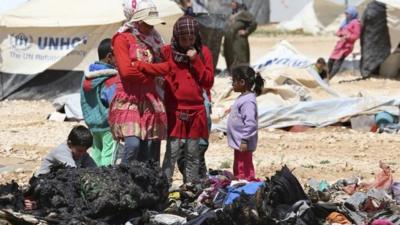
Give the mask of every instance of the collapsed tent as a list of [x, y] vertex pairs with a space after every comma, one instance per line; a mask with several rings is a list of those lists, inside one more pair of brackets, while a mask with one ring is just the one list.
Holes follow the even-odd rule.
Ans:
[[[311, 67], [312, 61], [303, 55], [287, 42], [283, 41], [278, 44], [274, 49], [259, 60], [252, 68], [260, 72], [265, 81], [264, 88], [261, 95], [257, 97], [258, 107], [258, 122], [259, 128], [269, 127], [274, 128], [282, 128], [297, 125], [302, 125], [319, 127], [331, 125], [354, 116], [362, 114], [374, 114], [382, 111], [386, 111], [394, 115], [398, 115], [398, 108], [400, 101], [394, 97], [392, 98], [363, 96], [365, 97], [350, 97], [344, 96], [334, 90], [324, 81], [320, 77], [315, 70]], [[221, 78], [215, 81], [213, 92], [217, 95], [213, 108], [213, 129], [226, 132], [227, 112], [239, 94], [232, 91], [232, 88], [227, 89], [230, 85], [231, 81], [227, 78]]]
[[[122, 7], [122, 1], [103, 0], [99, 1], [81, 1], [77, 0], [71, 1], [31, 0], [13, 10], [7, 11], [0, 16], [0, 63], [2, 94], [1, 99], [10, 98], [19, 98], [29, 96], [29, 98], [53, 98], [63, 92], [76, 92], [80, 86], [76, 84], [80, 81], [86, 66], [97, 59], [97, 47], [102, 39], [112, 37], [124, 19]], [[155, 2], [162, 18], [167, 22], [167, 26], [159, 25], [157, 29], [167, 41], [171, 38], [172, 26], [178, 16], [183, 15], [181, 10], [174, 1], [156, 0]], [[31, 86], [27, 94], [21, 93], [26, 86]], [[54, 79], [66, 85], [54, 85]], [[41, 92], [46, 93], [46, 95], [35, 96]], [[71, 72], [80, 74], [70, 76]], [[71, 82], [65, 82], [70, 78]], [[68, 87], [69, 84], [75, 88]]]
[[398, 19], [400, 15], [400, 6], [398, 2], [399, 1], [381, 0], [370, 2], [367, 7], [362, 18], [363, 28], [361, 39], [361, 52], [362, 56], [361, 61], [361, 76], [366, 77], [373, 75], [378, 75], [391, 78], [398, 78], [400, 75], [400, 68], [399, 64], [400, 60], [399, 48], [400, 40], [400, 20]]

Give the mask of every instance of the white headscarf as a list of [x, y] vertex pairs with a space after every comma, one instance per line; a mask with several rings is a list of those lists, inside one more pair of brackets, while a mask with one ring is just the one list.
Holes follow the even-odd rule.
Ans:
[[138, 21], [143, 21], [148, 24], [153, 25], [152, 23], [158, 24], [164, 22], [154, 13], [158, 13], [156, 6], [152, 0], [123, 0], [123, 10], [127, 20], [119, 29], [118, 32], [121, 33], [130, 30], [133, 35], [148, 46], [150, 48], [152, 48], [156, 62], [160, 60], [160, 52], [161, 48], [164, 44], [164, 41], [159, 33], [154, 29], [152, 30], [150, 34], [144, 34], [139, 31], [138, 26]]
[[150, 25], [163, 24], [164, 22], [158, 16], [158, 12], [157, 8], [155, 4], [152, 0], [124, 0], [122, 5], [123, 7], [123, 11], [126, 18], [126, 22], [123, 25], [119, 30], [118, 32], [125, 32], [125, 31], [134, 27], [134, 23], [139, 21], [143, 21], [148, 24]]

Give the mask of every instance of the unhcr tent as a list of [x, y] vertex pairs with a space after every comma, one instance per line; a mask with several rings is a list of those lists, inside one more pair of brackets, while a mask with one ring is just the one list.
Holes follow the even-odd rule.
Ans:
[[[0, 16], [0, 43], [1, 99], [10, 98], [27, 98], [31, 99], [44, 98], [55, 98], [58, 94], [76, 92], [79, 88], [84, 69], [91, 63], [97, 59], [97, 47], [100, 41], [105, 38], [111, 38], [121, 24], [124, 19], [121, 0], [61, 0], [57, 1], [51, 0], [30, 0], [17, 8], [6, 12]], [[157, 27], [165, 40], [169, 41], [172, 31], [172, 26], [177, 17], [183, 13], [174, 1], [166, 0], [155, 0], [161, 17], [165, 19], [168, 25]]]
[[299, 12], [290, 20], [281, 22], [278, 26], [278, 30], [279, 29], [287, 31], [302, 30], [307, 33], [316, 34], [323, 32], [324, 28], [328, 26], [335, 21], [336, 18], [341, 14], [343, 14], [344, 9], [344, 5], [338, 4], [329, 0], [314, 0], [310, 2]]

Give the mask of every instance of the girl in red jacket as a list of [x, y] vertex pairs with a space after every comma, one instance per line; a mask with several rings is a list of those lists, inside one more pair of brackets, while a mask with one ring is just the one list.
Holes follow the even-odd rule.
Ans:
[[201, 138], [208, 138], [208, 131], [206, 113], [204, 102], [203, 91], [210, 97], [210, 90], [214, 81], [214, 75], [211, 51], [205, 46], [201, 44], [198, 24], [191, 16], [183, 16], [174, 24], [173, 37], [170, 44], [162, 48], [162, 55], [166, 63], [150, 64], [142, 62], [133, 62], [139, 71], [155, 75], [164, 75], [166, 83], [164, 96], [168, 122], [168, 131], [167, 146], [163, 166], [164, 171], [171, 183], [175, 165], [182, 151], [183, 151], [185, 162], [184, 182], [192, 182], [200, 179], [199, 171], [201, 154], [199, 148], [199, 142]]
[[109, 122], [113, 136], [117, 140], [123, 140], [125, 144], [124, 154], [122, 158], [122, 163], [127, 164], [133, 160], [142, 160], [140, 161], [153, 160], [159, 162], [160, 154], [160, 141], [166, 138], [167, 134], [167, 119], [163, 103], [156, 90], [155, 77], [139, 71], [131, 63], [137, 61], [141, 61], [151, 63], [162, 62], [160, 51], [163, 45], [163, 41], [159, 33], [155, 30], [153, 26], [163, 22], [158, 16], [158, 12], [156, 6], [152, 0], [123, 0], [124, 13], [128, 20], [124, 24], [114, 36], [112, 41], [112, 45], [121, 82], [117, 84], [116, 94], [110, 106], [109, 118]]

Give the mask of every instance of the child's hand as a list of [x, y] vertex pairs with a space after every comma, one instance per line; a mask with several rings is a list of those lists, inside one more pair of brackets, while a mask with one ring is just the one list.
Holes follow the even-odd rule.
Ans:
[[247, 35], [247, 31], [243, 29], [242, 29], [238, 31], [238, 34], [241, 36], [246, 36]]
[[243, 152], [248, 151], [248, 144], [246, 143], [241, 143], [239, 149], [239, 151]]
[[30, 211], [38, 208], [37, 207], [36, 201], [28, 200], [30, 199], [25, 199], [24, 202], [25, 206], [25, 210]]
[[189, 58], [190, 60], [194, 60], [197, 54], [197, 51], [195, 49], [191, 49], [189, 50], [188, 50], [186, 54]]

